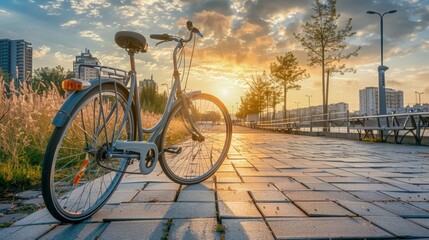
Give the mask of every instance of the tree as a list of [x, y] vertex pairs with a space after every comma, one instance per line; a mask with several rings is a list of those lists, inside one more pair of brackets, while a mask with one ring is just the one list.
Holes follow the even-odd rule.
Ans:
[[328, 0], [326, 4], [320, 0], [316, 0], [312, 7], [316, 14], [311, 16], [311, 20], [303, 25], [303, 35], [294, 33], [295, 38], [298, 40], [307, 51], [310, 66], [321, 66], [322, 70], [322, 82], [323, 110], [325, 120], [328, 110], [329, 77], [336, 73], [343, 74], [347, 72], [354, 72], [354, 68], [348, 68], [340, 61], [353, 57], [357, 57], [360, 47], [350, 50], [346, 53], [347, 48], [346, 39], [356, 34], [356, 32], [353, 32], [351, 24], [352, 18], [349, 18], [346, 22], [344, 28], [339, 28], [337, 23], [341, 15], [336, 13], [336, 0]]
[[250, 85], [250, 90], [248, 99], [249, 101], [249, 105], [250, 111], [256, 113], [261, 114], [264, 108], [270, 106], [267, 102], [267, 89], [269, 89], [270, 84], [266, 77], [263, 76], [265, 75], [254, 75], [256, 76], [252, 76], [252, 81]]
[[59, 65], [52, 68], [46, 67], [42, 67], [35, 70], [33, 78], [29, 83], [38, 94], [42, 94], [45, 92], [51, 91], [52, 89], [56, 88], [61, 96], [64, 96], [65, 92], [61, 86], [62, 81], [68, 78], [74, 77], [74, 73], [69, 71], [65, 71], [65, 69]]
[[283, 117], [285, 120], [286, 116], [287, 92], [290, 90], [299, 90], [301, 86], [297, 82], [304, 79], [309, 78], [309, 74], [306, 74], [306, 70], [300, 68], [297, 59], [292, 52], [286, 52], [284, 56], [277, 56], [276, 59], [277, 61], [270, 64], [271, 74], [275, 81], [280, 84], [283, 88], [283, 94], [284, 92], [283, 101]]
[[140, 94], [141, 108], [145, 111], [147, 111], [157, 113], [162, 113], [164, 109], [167, 102], [167, 98], [166, 93], [162, 94], [158, 93], [157, 85], [153, 84], [143, 84], [142, 88], [139, 94]]

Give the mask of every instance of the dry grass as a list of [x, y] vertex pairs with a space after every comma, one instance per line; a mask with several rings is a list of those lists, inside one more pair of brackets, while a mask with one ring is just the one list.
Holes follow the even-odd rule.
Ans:
[[[43, 95], [39, 95], [24, 86], [21, 90], [12, 92], [12, 94], [8, 99], [4, 94], [0, 94], [0, 191], [4, 193], [9, 190], [20, 189], [37, 185], [40, 181], [40, 173], [44, 152], [51, 133], [53, 128], [50, 122], [54, 115], [61, 105], [64, 99], [60, 97], [56, 90], [51, 91], [47, 94]], [[5, 84], [1, 80], [0, 89], [5, 89]], [[13, 83], [9, 88], [14, 89]]]

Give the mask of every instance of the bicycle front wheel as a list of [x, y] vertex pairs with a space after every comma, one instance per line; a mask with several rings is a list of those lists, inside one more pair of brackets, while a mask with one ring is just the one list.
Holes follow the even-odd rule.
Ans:
[[[160, 163], [165, 173], [172, 181], [182, 184], [194, 184], [203, 181], [211, 176], [220, 167], [228, 152], [230, 146], [232, 133], [232, 125], [230, 117], [226, 108], [222, 102], [214, 96], [207, 94], [198, 94], [189, 98], [188, 106], [188, 110], [184, 109], [182, 104], [178, 104], [172, 111], [168, 119], [162, 135], [161, 144], [163, 150]], [[193, 124], [202, 137], [198, 137], [192, 129], [190, 121], [193, 121]], [[192, 115], [190, 120], [185, 116], [184, 111], [189, 111]]]
[[81, 221], [89, 217], [101, 208], [107, 201], [118, 185], [128, 164], [127, 159], [118, 159], [108, 158], [106, 153], [118, 135], [120, 140], [135, 140], [135, 122], [134, 110], [133, 106], [122, 129], [120, 127], [125, 115], [125, 110], [128, 96], [128, 92], [111, 84], [105, 84], [100, 88], [95, 88], [86, 94], [71, 113], [69, 118], [62, 127], [58, 127], [54, 130], [47, 148], [42, 170], [42, 191], [46, 206], [52, 215], [57, 219], [63, 222], [76, 222]]

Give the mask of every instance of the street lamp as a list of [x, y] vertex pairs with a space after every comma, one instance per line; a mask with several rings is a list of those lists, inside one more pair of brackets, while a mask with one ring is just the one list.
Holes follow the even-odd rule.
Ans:
[[311, 95], [305, 95], [308, 99], [309, 109], [311, 105], [310, 98], [313, 96]]
[[389, 14], [395, 13], [398, 11], [396, 10], [391, 10], [382, 14], [379, 13], [374, 11], [368, 11], [365, 13], [370, 14], [376, 14], [380, 16], [381, 45], [381, 64], [378, 68], [379, 78], [379, 114], [381, 115], [385, 115], [386, 113], [386, 101], [385, 80], [385, 72], [389, 69], [388, 67], [383, 65], [383, 19], [384, 15]]
[[418, 94], [419, 98], [419, 100], [418, 104], [421, 105], [421, 95], [425, 93], [423, 92], [417, 92], [416, 90], [415, 94]]
[[297, 112], [297, 116], [298, 118], [299, 114], [298, 110], [300, 102], [294, 102], [297, 106], [296, 110]]

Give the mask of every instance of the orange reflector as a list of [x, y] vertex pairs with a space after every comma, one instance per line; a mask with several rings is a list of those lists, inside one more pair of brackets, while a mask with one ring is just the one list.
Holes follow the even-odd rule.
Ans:
[[64, 90], [71, 91], [81, 91], [82, 89], [82, 84], [81, 82], [77, 82], [73, 80], [64, 80], [62, 83], [62, 87]]
[[75, 177], [73, 181], [73, 184], [76, 185], [78, 184], [86, 169], [86, 165], [87, 166], [89, 162], [88, 158], [85, 158], [81, 165], [80, 170]]
[[62, 86], [63, 90], [70, 91], [79, 91], [83, 90], [87, 88], [91, 85], [89, 82], [82, 80], [74, 78], [70, 79], [67, 79], [63, 81], [62, 82]]

